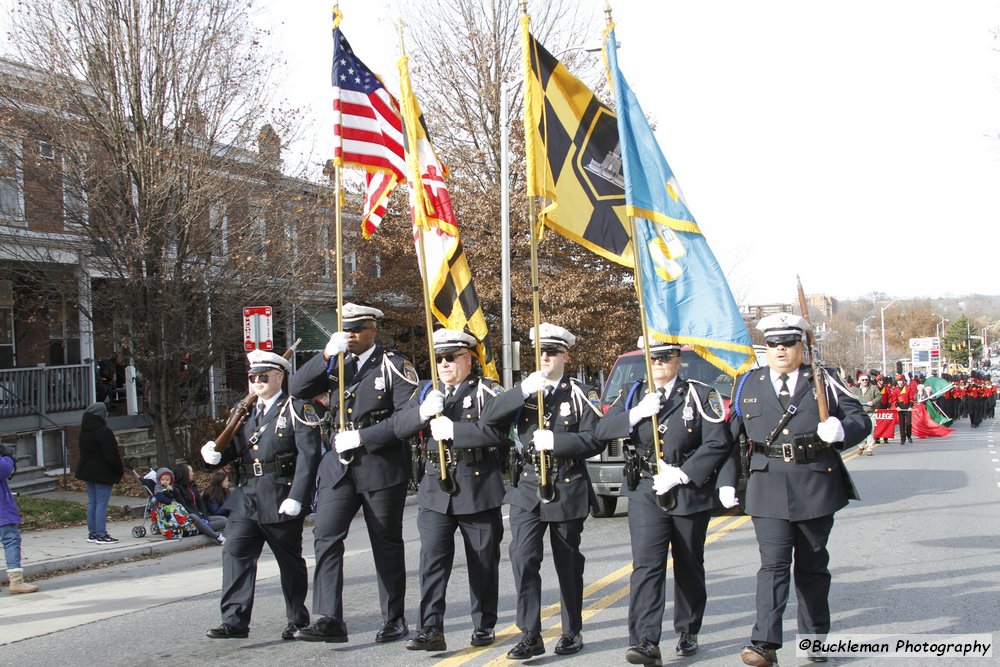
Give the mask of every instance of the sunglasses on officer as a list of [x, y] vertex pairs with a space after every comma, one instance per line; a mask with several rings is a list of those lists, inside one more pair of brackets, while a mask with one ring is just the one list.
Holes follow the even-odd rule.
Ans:
[[365, 323], [360, 324], [356, 324], [344, 327], [344, 331], [348, 333], [358, 333], [365, 330], [373, 329], [375, 327], [373, 325]]
[[270, 372], [264, 372], [254, 373], [250, 372], [252, 373], [248, 373], [248, 379], [251, 383], [258, 382], [266, 384], [269, 380], [271, 376]]
[[540, 352], [548, 356], [555, 356], [563, 353], [567, 350], [558, 346], [546, 345], [542, 346]]
[[458, 358], [469, 353], [465, 351], [454, 351], [435, 355], [435, 360], [438, 365], [444, 362], [452, 363]]
[[680, 350], [666, 350], [668, 351], [654, 352], [649, 353], [651, 362], [660, 362], [665, 363], [676, 357], [680, 357]]
[[783, 336], [785, 337], [780, 337], [769, 339], [765, 341], [767, 347], [772, 348], [776, 348], [779, 346], [790, 348], [798, 344], [802, 340], [796, 336]]

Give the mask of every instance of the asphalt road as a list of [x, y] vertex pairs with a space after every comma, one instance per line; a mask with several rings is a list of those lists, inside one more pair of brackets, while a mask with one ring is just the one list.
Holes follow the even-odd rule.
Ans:
[[[504, 656], [519, 634], [514, 625], [514, 597], [505, 543], [501, 568], [501, 594], [497, 644], [486, 648], [469, 648], [468, 585], [463, 552], [459, 546], [450, 587], [446, 633], [449, 651], [433, 654], [405, 651], [402, 643], [374, 644], [374, 635], [381, 625], [373, 567], [363, 520], [358, 519], [349, 537], [345, 599], [349, 644], [315, 644], [282, 641], [283, 607], [274, 563], [269, 554], [262, 559], [250, 638], [245, 640], [208, 640], [203, 632], [219, 622], [220, 549], [209, 547], [151, 560], [68, 574], [42, 581], [43, 591], [33, 595], [0, 598], [0, 606], [17, 605], [16, 622], [0, 625], [0, 665], [142, 665], [167, 663], [253, 666], [351, 661], [353, 665], [510, 665]], [[831, 543], [833, 630], [842, 633], [1000, 634], [1000, 454], [994, 440], [997, 424], [989, 419], [977, 430], [962, 422], [950, 437], [904, 447], [894, 444], [878, 446], [873, 457], [845, 455], [863, 499], [838, 513]], [[528, 664], [622, 664], [627, 638], [628, 577], [631, 571], [625, 501], [614, 518], [587, 520], [582, 547], [587, 560], [584, 623], [585, 650], [573, 657], [552, 654], [559, 631], [558, 587], [549, 556], [543, 568], [544, 599], [543, 622], [548, 652]], [[669, 586], [663, 648], [665, 663], [739, 664], [738, 651], [747, 640], [753, 620], [754, 577], [759, 560], [751, 522], [744, 515], [717, 516], [710, 527], [706, 555], [709, 601], [696, 658], [674, 658]], [[416, 506], [407, 508], [408, 620], [414, 633], [418, 606]], [[785, 614], [785, 645], [779, 655], [782, 664], [807, 664], [794, 656], [795, 604], [793, 595]], [[996, 664], [996, 659], [906, 658], [890, 665]], [[833, 661], [857, 665], [885, 664], [885, 658], [843, 658]]]

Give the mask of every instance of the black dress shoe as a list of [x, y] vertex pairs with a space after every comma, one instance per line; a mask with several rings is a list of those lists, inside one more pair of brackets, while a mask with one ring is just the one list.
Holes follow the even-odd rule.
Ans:
[[584, 646], [581, 632], [572, 636], [568, 635], [561, 635], [555, 647], [554, 652], [559, 655], [570, 655], [579, 652]]
[[545, 650], [543, 640], [541, 634], [532, 632], [525, 632], [520, 640], [507, 654], [507, 659], [520, 660], [525, 660], [538, 655], [544, 654]]
[[417, 634], [417, 635], [406, 642], [405, 648], [409, 650], [441, 651], [445, 651], [447, 648], [445, 636], [441, 630], [431, 627], [423, 627]]
[[295, 639], [295, 634], [297, 630], [304, 628], [308, 626], [308, 624], [289, 623], [282, 632], [281, 635], [282, 640], [291, 640]]
[[293, 635], [294, 639], [305, 641], [317, 642], [344, 643], [348, 641], [348, 635], [346, 625], [343, 621], [324, 616], [309, 626], [296, 630]]
[[404, 618], [400, 617], [386, 622], [382, 629], [376, 635], [375, 641], [381, 643], [386, 643], [396, 641], [408, 635], [409, 633], [408, 627]]
[[654, 643], [646, 638], [642, 638], [639, 643], [631, 646], [627, 650], [625, 656], [626, 661], [632, 664], [649, 665], [661, 665], [661, 653], [657, 644]]
[[494, 628], [486, 628], [476, 627], [472, 634], [470, 644], [472, 646], [487, 646], [492, 644], [495, 640], [495, 633]]
[[698, 640], [697, 635], [682, 631], [675, 649], [676, 655], [683, 657], [688, 657], [694, 655], [698, 650]]
[[206, 632], [206, 636], [210, 638], [248, 638], [248, 629], [239, 629], [226, 623], [222, 623], [220, 626], [210, 629]]
[[828, 660], [827, 656], [820, 655], [810, 654], [806, 656], [808, 661], [818, 663], [826, 663]]
[[761, 643], [752, 643], [745, 646], [741, 652], [741, 658], [745, 664], [755, 667], [770, 667], [777, 663], [776, 649]]

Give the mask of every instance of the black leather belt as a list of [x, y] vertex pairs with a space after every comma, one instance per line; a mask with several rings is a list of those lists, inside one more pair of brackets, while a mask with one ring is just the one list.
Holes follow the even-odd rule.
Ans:
[[812, 460], [815, 453], [830, 447], [829, 443], [817, 439], [801, 442], [765, 445], [754, 445], [755, 451], [759, 451], [770, 458], [780, 458], [787, 462]]
[[275, 461], [264, 463], [240, 464], [240, 473], [243, 475], [254, 476], [259, 477], [265, 474], [279, 472], [279, 464]]
[[[548, 465], [554, 468], [558, 468], [564, 471], [570, 471], [578, 466], [582, 466], [582, 462], [577, 459], [552, 456], [550, 452], [548, 460]], [[527, 458], [527, 462], [535, 466], [538, 461], [537, 451], [531, 450]]]
[[[486, 458], [488, 454], [494, 452], [496, 448], [480, 448], [458, 449], [453, 448], [448, 450], [450, 461], [455, 462], [463, 461], [472, 464], [477, 463]], [[438, 450], [434, 448], [428, 451], [428, 459], [436, 464], [438, 461]]]

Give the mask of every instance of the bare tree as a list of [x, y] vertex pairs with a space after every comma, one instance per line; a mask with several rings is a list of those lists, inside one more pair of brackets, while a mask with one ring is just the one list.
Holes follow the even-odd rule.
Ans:
[[173, 457], [172, 434], [224, 349], [217, 332], [221, 324], [234, 333], [240, 307], [271, 296], [283, 302], [289, 285], [308, 283], [327, 271], [320, 216], [329, 203], [305, 182], [281, 177], [281, 143], [292, 136], [294, 116], [270, 109], [273, 66], [251, 21], [253, 0], [56, 0], [17, 5], [11, 36], [31, 74], [5, 82], [0, 93], [7, 109], [0, 123], [51, 143], [58, 159], [55, 170], [24, 156], [25, 183], [46, 184], [56, 194], [48, 200], [65, 204], [65, 214], [49, 216], [65, 240], [21, 242], [14, 271], [44, 267], [53, 242], [87, 247], [85, 271], [95, 279], [90, 308], [93, 321], [112, 327], [116, 341], [143, 377], [161, 464]]

